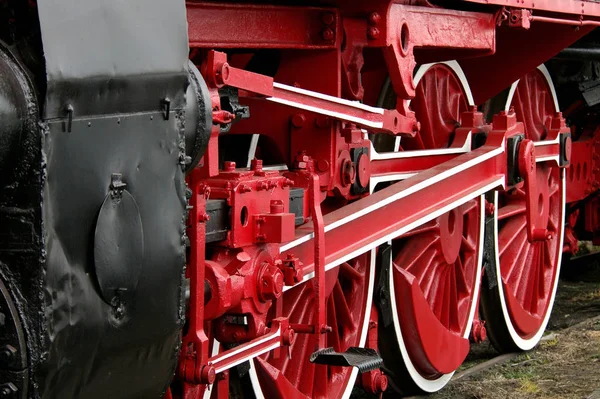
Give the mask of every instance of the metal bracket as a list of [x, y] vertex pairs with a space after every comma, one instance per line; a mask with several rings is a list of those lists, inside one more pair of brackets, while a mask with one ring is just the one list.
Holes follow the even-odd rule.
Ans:
[[219, 88], [227, 86], [244, 90], [272, 102], [312, 112], [355, 124], [376, 133], [403, 134], [413, 137], [417, 133], [419, 126], [413, 112], [406, 112], [402, 113], [397, 110], [390, 110], [370, 106], [354, 101], [347, 100], [321, 93], [298, 88], [274, 82], [272, 77], [251, 72], [230, 66], [227, 62], [227, 54], [211, 50], [208, 55], [207, 82], [210, 86]]
[[170, 98], [167, 97], [162, 100], [161, 101], [161, 109], [163, 113], [163, 116], [165, 120], [169, 120], [170, 110], [171, 101]]
[[559, 136], [560, 146], [559, 163], [559, 167], [564, 168], [569, 166], [570, 162], [571, 155], [572, 149], [572, 143], [571, 132], [567, 133], [560, 133]]
[[65, 110], [67, 114], [67, 122], [66, 131], [69, 133], [71, 133], [72, 129], [72, 124], [74, 109], [72, 105], [70, 104], [68, 104], [65, 108]]
[[119, 173], [113, 173], [111, 176], [110, 192], [111, 198], [116, 199], [120, 199], [122, 196], [123, 192], [127, 186], [127, 184], [122, 181], [122, 175]]
[[507, 138], [506, 153], [507, 151], [507, 184], [509, 187], [517, 184], [523, 181], [523, 179], [519, 171], [519, 145], [524, 138], [524, 134], [519, 134]]

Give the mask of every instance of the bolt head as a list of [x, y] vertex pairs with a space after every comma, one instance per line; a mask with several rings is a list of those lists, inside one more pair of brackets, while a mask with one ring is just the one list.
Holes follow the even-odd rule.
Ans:
[[323, 30], [321, 34], [324, 41], [333, 41], [335, 37], [335, 33], [332, 29], [328, 27]]
[[263, 165], [263, 161], [259, 159], [252, 159], [251, 162], [251, 170], [259, 172], [262, 171]]
[[215, 370], [213, 366], [206, 365], [202, 367], [200, 375], [201, 379], [201, 383], [206, 384], [210, 384], [214, 383], [216, 376]]
[[376, 377], [375, 386], [375, 390], [378, 392], [385, 392], [388, 386], [388, 377], [381, 373]]
[[296, 114], [292, 116], [291, 121], [292, 125], [296, 128], [300, 128], [303, 127], [306, 120], [306, 117], [302, 114]]
[[370, 27], [367, 34], [369, 39], [373, 40], [378, 38], [380, 36], [380, 32], [378, 28], [374, 27]]
[[284, 281], [284, 276], [282, 271], [274, 265], [270, 263], [263, 267], [259, 274], [259, 283], [257, 289], [260, 299], [266, 302], [267, 301], [276, 299], [280, 297], [283, 291]]
[[335, 16], [334, 14], [330, 12], [325, 12], [327, 13], [323, 13], [321, 17], [322, 22], [326, 25], [332, 25], [335, 20]]
[[376, 12], [374, 12], [370, 14], [368, 18], [368, 23], [371, 25], [377, 25], [381, 20], [381, 16]]
[[224, 164], [224, 170], [228, 172], [232, 172], [235, 171], [236, 167], [236, 163], [231, 161], [225, 161]]
[[320, 159], [317, 163], [317, 169], [321, 172], [326, 172], [328, 169], [329, 171], [329, 163], [328, 161], [324, 159]]

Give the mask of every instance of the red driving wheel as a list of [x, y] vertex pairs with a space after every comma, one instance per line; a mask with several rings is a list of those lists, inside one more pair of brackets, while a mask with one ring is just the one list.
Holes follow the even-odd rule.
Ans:
[[[318, 365], [308, 361], [316, 346], [316, 337], [311, 334], [297, 334], [297, 338], [288, 350], [273, 351], [254, 360], [250, 373], [256, 398], [286, 398], [336, 398], [347, 397], [351, 391], [357, 375], [357, 370], [353, 368]], [[326, 299], [327, 324], [332, 327], [332, 331], [326, 334], [326, 347], [333, 347], [336, 352], [344, 352], [350, 347], [364, 346], [371, 302], [370, 297], [373, 281], [373, 268], [370, 262], [371, 254], [366, 253], [340, 265], [326, 273]], [[289, 318], [290, 323], [310, 324], [315, 316], [315, 297], [312, 284], [310, 280], [283, 293], [283, 310], [282, 315]]]
[[[380, 329], [380, 349], [392, 387], [404, 394], [437, 391], [443, 387], [463, 361], [469, 350], [468, 337], [476, 307], [480, 279], [483, 236], [483, 197], [459, 201], [453, 209], [436, 217], [393, 241], [392, 246], [393, 256], [390, 268], [389, 288], [392, 325]], [[445, 148], [452, 143], [455, 129], [460, 126], [461, 114], [472, 106], [473, 100], [460, 66], [455, 61], [421, 66], [415, 74], [416, 96], [410, 103], [421, 126], [418, 136], [409, 139], [403, 137], [393, 150], [412, 151]], [[393, 101], [393, 94], [382, 97]], [[389, 101], [384, 107], [395, 105]]]
[[[539, 215], [538, 225], [544, 225], [551, 235], [546, 240], [530, 242], [527, 236], [527, 223], [525, 209], [525, 191], [519, 188], [489, 196], [491, 200], [496, 202], [495, 231], [490, 234], [493, 238], [496, 250], [496, 265], [497, 283], [493, 289], [485, 290], [482, 294], [482, 313], [487, 322], [489, 338], [497, 349], [504, 352], [530, 349], [538, 343], [548, 322], [555, 296], [562, 254], [562, 243], [564, 228], [565, 189], [563, 171], [554, 163], [544, 162], [536, 164]], [[505, 92], [497, 104], [505, 103], [504, 109], [513, 108], [518, 120], [524, 124], [525, 137], [537, 142], [546, 138], [552, 119], [559, 110], [551, 79], [545, 67], [541, 66], [526, 75]]]

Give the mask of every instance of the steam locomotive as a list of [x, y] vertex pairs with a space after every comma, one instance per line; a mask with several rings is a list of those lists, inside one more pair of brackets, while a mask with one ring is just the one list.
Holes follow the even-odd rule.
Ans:
[[466, 357], [471, 343], [489, 339], [500, 352], [535, 348], [550, 318], [563, 256], [576, 253], [579, 239], [599, 240], [600, 137], [597, 108], [600, 103], [600, 52], [595, 27], [600, 25], [600, 2], [585, 0], [342, 0], [233, 2], [134, 0], [0, 0], [0, 398], [349, 398], [355, 389], [392, 396], [442, 390]]

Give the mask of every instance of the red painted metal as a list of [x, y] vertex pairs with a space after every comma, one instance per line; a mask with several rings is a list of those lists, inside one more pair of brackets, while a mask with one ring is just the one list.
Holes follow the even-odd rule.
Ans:
[[314, 267], [315, 277], [313, 281], [314, 289], [316, 293], [316, 311], [314, 319], [312, 323], [314, 333], [318, 335], [318, 340], [317, 349], [325, 348], [325, 337], [323, 334], [331, 330], [331, 327], [326, 325], [325, 298], [325, 240], [323, 216], [321, 210], [319, 188], [319, 180], [317, 174], [311, 173], [310, 179], [311, 183], [308, 191], [311, 214], [314, 228]]
[[[438, 376], [452, 372], [462, 363], [468, 352], [469, 344], [464, 334], [470, 326], [469, 315], [476, 295], [481, 227], [481, 206], [477, 199], [473, 199], [396, 239], [393, 244], [397, 252], [393, 262], [394, 289], [400, 327], [404, 342], [410, 343], [407, 347], [409, 359], [421, 375], [434, 379]], [[422, 125], [418, 135], [411, 139], [402, 139], [399, 149], [419, 150], [452, 147], [463, 148], [471, 131], [468, 125], [458, 130], [463, 113], [467, 122], [482, 122], [482, 115], [473, 110], [469, 112], [468, 88], [464, 87], [450, 67], [444, 64], [437, 64], [428, 68], [419, 81], [411, 106]], [[429, 155], [426, 159], [433, 160], [436, 156]]]
[[[380, 395], [387, 390], [388, 384], [388, 378], [381, 370], [377, 369], [362, 374], [360, 381], [361, 385], [366, 392], [377, 395]], [[367, 341], [365, 347], [376, 350], [378, 350], [378, 333], [379, 313], [376, 307], [372, 306], [368, 330]]]
[[419, 280], [399, 267], [394, 280], [399, 289], [400, 296], [396, 297], [400, 311], [400, 324], [407, 326], [411, 326], [414, 330], [406, 332], [405, 339], [410, 339], [411, 345], [407, 348], [413, 362], [417, 364], [421, 372], [425, 375], [436, 375], [450, 373], [457, 369], [466, 357], [469, 350], [469, 341], [457, 334], [450, 333], [440, 322], [437, 316], [433, 312], [419, 285]]
[[[472, 274], [472, 251], [465, 250], [464, 234], [474, 234], [471, 203], [482, 192], [507, 186], [506, 138], [524, 132], [530, 139], [547, 141], [542, 147], [521, 144], [519, 172], [525, 177], [525, 187], [511, 187], [499, 204], [502, 264], [515, 242], [538, 249], [528, 279], [548, 281], [542, 251], [555, 243], [561, 231], [555, 220], [556, 182], [561, 170], [549, 162], [537, 162], [557, 158], [563, 150], [554, 133], [564, 133], [564, 120], [553, 112], [546, 96], [532, 110], [525, 99], [540, 92], [536, 75], [517, 90], [515, 109], [521, 125], [512, 113], [497, 114], [493, 126], [484, 126], [481, 114], [468, 107], [456, 75], [446, 65], [436, 65], [417, 88], [412, 82], [415, 64], [459, 58], [479, 104], [581, 36], [596, 24], [598, 4], [586, 2], [584, 19], [578, 3], [549, 0], [519, 2], [504, 22], [502, 9], [481, 7], [480, 13], [378, 1], [337, 2], [335, 7], [315, 7], [187, 2], [190, 43], [210, 90], [215, 124], [203, 163], [190, 176], [190, 253], [187, 271], [191, 290], [187, 329], [183, 341], [178, 377], [184, 382], [184, 398], [200, 398], [204, 384], [216, 381], [217, 396], [227, 397], [227, 369], [239, 360], [253, 359], [257, 375], [266, 397], [340, 396], [349, 382], [349, 370], [308, 364], [307, 359], [312, 350], [332, 344], [338, 350], [359, 344], [370, 280], [360, 255], [382, 243], [402, 235], [401, 241], [417, 248], [428, 243], [436, 246], [440, 265], [434, 278], [402, 264], [410, 263], [410, 250], [395, 257], [394, 275], [403, 323], [413, 326], [409, 350], [425, 373], [443, 374], [457, 369], [469, 346], [462, 334], [465, 328], [465, 303], [474, 296], [465, 283], [457, 292], [450, 308], [440, 308], [441, 286], [450, 287], [461, 271]], [[219, 125], [232, 122], [232, 113], [221, 108], [218, 90], [226, 86], [239, 89], [241, 102], [250, 106], [252, 117], [231, 127], [232, 134], [262, 134], [258, 150], [290, 168], [288, 172], [265, 171], [256, 160], [248, 171], [226, 162], [219, 172]], [[545, 294], [509, 275], [504, 283], [509, 307], [523, 337], [533, 331], [544, 306]], [[568, 173], [572, 200], [582, 200], [600, 181], [594, 153], [595, 143], [588, 139], [573, 143], [574, 165]], [[206, 260], [204, 237], [206, 199], [225, 199], [231, 208], [231, 229], [226, 240], [210, 247], [211, 258]], [[360, 128], [372, 133], [403, 134], [401, 150], [413, 150], [405, 158], [375, 157]], [[374, 101], [372, 82], [382, 82], [389, 73], [397, 100], [392, 109], [373, 108], [343, 99]], [[246, 71], [243, 66], [250, 57], [232, 55], [261, 49], [277, 49], [269, 76]], [[296, 228], [288, 205], [291, 186], [305, 189], [304, 216], [308, 223]], [[226, 343], [243, 344], [210, 359], [206, 330]], [[400, 174], [413, 176], [368, 196], [369, 181]], [[374, 392], [382, 389], [384, 377], [378, 370], [362, 377], [363, 384]], [[485, 145], [471, 152], [467, 140], [480, 132], [488, 134]], [[369, 329], [369, 345], [377, 346], [376, 326]], [[414, 151], [434, 148], [451, 150], [433, 155]], [[205, 282], [211, 287], [211, 299], [204, 304]], [[597, 214], [597, 204], [590, 200], [585, 211]], [[247, 324], [236, 324], [231, 318], [247, 317]], [[294, 328], [300, 335], [296, 344], [289, 336]], [[526, 287], [528, 303], [515, 287]], [[546, 230], [556, 232], [550, 240], [534, 241], [547, 236]], [[435, 226], [435, 240], [424, 229]], [[514, 223], [519, 233], [505, 235]], [[228, 56], [214, 49], [233, 49]], [[554, 10], [555, 14], [542, 14], [534, 10]], [[294, 360], [286, 358], [286, 344]], [[272, 346], [281, 350], [262, 353]], [[582, 26], [577, 31], [567, 24]]]
[[566, 175], [567, 187], [567, 195], [566, 199], [567, 203], [578, 201], [582, 200], [599, 188], [600, 188], [600, 160], [596, 153], [600, 148], [600, 139], [595, 132], [593, 137], [582, 137], [573, 142], [572, 151], [572, 161]]
[[522, 173], [524, 181], [525, 205], [525, 210], [527, 225], [527, 236], [529, 242], [544, 241], [550, 239], [552, 233], [546, 227], [548, 223], [548, 209], [544, 208], [543, 194], [537, 190], [538, 183], [536, 180], [536, 162], [533, 141], [526, 139], [522, 141], [519, 150], [519, 171]]
[[[409, 232], [395, 243], [400, 251], [394, 260], [394, 278], [397, 283], [396, 298], [398, 308], [402, 317], [400, 322], [405, 340], [412, 343], [408, 349], [412, 362], [417, 365], [423, 375], [444, 374], [454, 371], [463, 361], [468, 351], [468, 344], [463, 336], [469, 325], [469, 314], [473, 300], [476, 296], [476, 278], [478, 270], [479, 240], [481, 221], [481, 209], [477, 198]], [[433, 316], [422, 320], [425, 314]], [[443, 341], [449, 345], [442, 345]]]
[[[313, 333], [312, 325], [316, 317], [317, 288], [313, 281], [293, 288], [285, 292], [282, 298], [282, 315], [289, 318], [291, 326], [297, 334], [296, 342], [291, 345], [288, 353], [284, 348], [279, 355], [272, 353], [257, 358], [254, 363], [262, 392], [266, 398], [278, 397], [287, 398], [340, 397], [345, 390], [349, 388], [351, 369], [313, 364], [308, 361], [311, 354], [319, 345], [319, 337]], [[324, 335], [326, 346], [342, 352], [353, 346], [358, 346], [363, 333], [362, 328], [369, 315], [366, 303], [371, 281], [370, 254], [364, 254], [327, 272], [325, 277], [326, 323], [333, 328]], [[297, 328], [304, 325], [305, 329]]]
[[400, 144], [402, 150], [411, 150], [445, 148], [451, 144], [455, 130], [462, 124], [461, 117], [462, 113], [470, 110], [468, 98], [465, 93], [465, 89], [453, 70], [445, 64], [436, 64], [428, 69], [419, 82], [415, 92], [415, 96], [410, 105], [420, 123], [421, 127], [418, 135], [413, 138], [403, 138]]
[[579, 249], [577, 236], [575, 234], [575, 228], [580, 211], [579, 208], [571, 211], [566, 219], [564, 236], [563, 251], [564, 253], [568, 253], [575, 256]]
[[473, 342], [478, 343], [484, 342], [487, 338], [487, 334], [485, 326], [485, 321], [482, 320], [481, 321], [477, 315], [473, 321], [473, 324], [471, 334], [471, 339]]
[[[567, 25], [558, 25], [550, 23], [532, 24], [530, 30], [516, 29], [504, 26], [497, 28], [496, 43], [496, 50], [493, 56], [479, 58], [461, 59], [459, 62], [470, 84], [475, 103], [481, 104], [498, 94], [541, 64], [591, 31], [594, 27], [584, 27], [577, 29]], [[545, 40], [550, 36], [554, 40]], [[513, 62], [516, 58], [520, 62]], [[539, 43], [544, 43], [543, 47]]]
[[368, 128], [372, 131], [397, 134], [402, 133], [413, 135], [419, 129], [412, 113], [407, 116], [399, 113], [395, 110], [386, 110], [365, 106], [356, 102], [350, 102], [339, 98], [275, 83], [271, 77], [250, 72], [229, 66], [224, 53], [218, 53], [211, 50], [214, 55], [214, 63], [208, 65], [206, 72], [211, 78], [210, 82], [218, 86], [226, 85], [265, 97], [270, 101], [320, 114], [356, 124]]
[[574, 1], [552, 0], [465, 0], [468, 2], [479, 3], [489, 5], [497, 5], [505, 7], [511, 7], [523, 9], [527, 9], [545, 11], [556, 13], [570, 14], [589, 17], [600, 17], [600, 5], [594, 2], [588, 1]]
[[208, 358], [209, 341], [204, 328], [204, 292], [205, 266], [205, 250], [204, 241], [206, 222], [208, 217], [205, 211], [205, 202], [209, 194], [208, 186], [203, 185], [198, 168], [191, 173], [188, 183], [192, 189], [192, 195], [189, 202], [192, 207], [189, 218], [188, 235], [190, 239], [191, 245], [187, 271], [187, 276], [190, 280], [190, 306], [187, 316], [189, 328], [187, 332], [182, 338], [182, 346], [178, 371], [178, 375], [183, 382], [195, 384], [204, 384], [213, 382], [202, 377], [202, 369], [206, 365]]
[[338, 10], [333, 8], [301, 7], [294, 7], [267, 5], [214, 3], [188, 1], [186, 4], [188, 21], [189, 44], [191, 48], [241, 48], [250, 49], [257, 48], [302, 49], [307, 50], [334, 49], [339, 45], [341, 38], [339, 26], [340, 19]]
[[[438, 61], [456, 58], [462, 51], [472, 56], [493, 54], [495, 42], [495, 20], [492, 14], [469, 12], [459, 12], [452, 10], [438, 9], [392, 4], [385, 22], [387, 26], [385, 57], [393, 86], [396, 93], [400, 99], [412, 98], [415, 94], [415, 88], [412, 75], [420, 51], [423, 56], [422, 62]], [[428, 52], [430, 48], [435, 48], [437, 52], [434, 59], [428, 58]], [[407, 104], [399, 100], [396, 107], [402, 112]], [[473, 26], [477, 26], [477, 34], [473, 30]]]
[[[525, 186], [502, 194], [499, 199], [498, 220], [498, 253], [506, 303], [513, 325], [521, 337], [528, 338], [536, 334], [541, 327], [550, 304], [560, 255], [563, 249], [559, 245], [564, 227], [560, 221], [564, 205], [562, 199], [563, 191], [560, 176], [563, 172], [558, 166], [547, 163], [534, 163], [531, 159], [528, 164], [521, 155], [522, 164], [519, 169], [527, 169]], [[553, 127], [563, 123], [552, 123], [556, 111], [547, 82], [539, 71], [535, 70], [520, 80], [515, 92], [512, 104], [517, 112], [517, 118], [523, 122], [526, 141], [531, 146], [536, 141], [555, 137], [557, 132]]]
[[277, 243], [289, 241], [294, 237], [295, 215], [289, 212], [289, 188], [294, 182], [284, 177], [277, 171], [263, 170], [261, 162], [255, 162], [250, 169], [236, 169], [235, 162], [225, 162], [223, 171], [216, 176], [203, 181], [210, 189], [209, 199], [224, 199], [231, 208], [231, 228], [223, 245], [234, 248], [238, 248], [254, 244], [269, 243]]
[[295, 342], [296, 336], [293, 330], [289, 326], [287, 318], [276, 318], [271, 321], [271, 326], [270, 331], [258, 338], [220, 353], [209, 360], [207, 367], [214, 369], [213, 373], [220, 373], [246, 361], [250, 360], [256, 356], [265, 353], [282, 346], [290, 346]]

